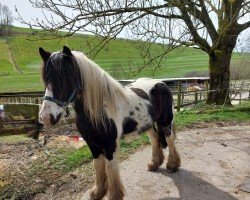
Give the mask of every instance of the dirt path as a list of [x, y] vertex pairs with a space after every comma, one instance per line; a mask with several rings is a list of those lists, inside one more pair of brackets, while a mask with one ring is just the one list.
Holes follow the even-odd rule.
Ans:
[[[247, 177], [249, 181], [250, 173], [250, 126], [236, 127], [225, 127], [201, 129], [187, 131], [179, 133], [177, 146], [181, 155], [182, 161], [182, 165], [180, 169], [177, 173], [171, 174], [167, 173], [165, 167], [166, 162], [156, 173], [146, 171], [146, 166], [151, 154], [151, 149], [147, 148], [131, 156], [129, 160], [122, 162], [121, 169], [122, 179], [126, 189], [126, 200], [172, 200], [176, 199], [195, 200], [230, 200], [239, 199], [243, 200], [250, 199], [250, 194], [241, 190], [241, 184], [246, 183]], [[88, 190], [83, 196], [82, 200], [88, 200]]]
[[15, 71], [20, 72], [18, 73], [23, 74], [22, 70], [21, 69], [18, 65], [16, 61], [15, 57], [13, 53], [13, 49], [11, 47], [9, 39], [7, 39], [6, 43], [8, 47], [8, 59], [9, 61], [12, 65]]

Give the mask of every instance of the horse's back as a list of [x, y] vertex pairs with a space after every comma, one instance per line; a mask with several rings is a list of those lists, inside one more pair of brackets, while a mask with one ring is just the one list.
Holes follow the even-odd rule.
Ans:
[[159, 122], [160, 123], [166, 124], [170, 124], [173, 118], [173, 99], [172, 94], [170, 90], [166, 84], [161, 80], [159, 79], [143, 78], [139, 78], [129, 86], [131, 89], [138, 88], [144, 91], [149, 97], [150, 101], [154, 108], [155, 112], [155, 120]]
[[162, 81], [158, 79], [144, 78], [141, 78], [137, 79], [137, 80], [128, 86], [131, 88], [139, 88], [146, 92], [149, 95], [152, 88], [158, 83], [163, 83]]

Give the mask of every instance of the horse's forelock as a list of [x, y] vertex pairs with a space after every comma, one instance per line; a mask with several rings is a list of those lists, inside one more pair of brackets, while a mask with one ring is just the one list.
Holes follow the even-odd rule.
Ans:
[[80, 77], [79, 68], [75, 59], [74, 56], [71, 57], [64, 54], [60, 52], [58, 52], [51, 55], [47, 62], [43, 64], [42, 71], [42, 76], [45, 86], [49, 87], [51, 84], [54, 89], [52, 88], [49, 89], [64, 91], [68, 91], [70, 86], [70, 89], [77, 89], [81, 82]]

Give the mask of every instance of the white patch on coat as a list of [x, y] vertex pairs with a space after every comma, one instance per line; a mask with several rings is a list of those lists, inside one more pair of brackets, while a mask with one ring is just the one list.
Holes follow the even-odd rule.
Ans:
[[[131, 87], [143, 89], [149, 96], [150, 89], [151, 90], [156, 83], [160, 82], [159, 80], [151, 79], [145, 79], [145, 82], [142, 78], [142, 80], [140, 80], [140, 84], [135, 84], [138, 82], [137, 81], [130, 85], [124, 88], [125, 93], [127, 97], [126, 101], [122, 98], [117, 101], [117, 111], [116, 116], [112, 116], [111, 112], [110, 114], [107, 108], [106, 113], [107, 111], [108, 117], [113, 119], [114, 120], [117, 127], [118, 137], [118, 138], [122, 136], [123, 130], [123, 122], [126, 117], [128, 117], [132, 118], [138, 123], [135, 132], [139, 132], [141, 128], [150, 125], [154, 126], [153, 125], [153, 121], [148, 111], [148, 106], [152, 104], [147, 100], [140, 97], [134, 92], [130, 89]], [[129, 113], [133, 113], [132, 115]], [[146, 84], [142, 84], [145, 83], [146, 82]]]
[[145, 78], [141, 78], [137, 79], [137, 80], [128, 86], [131, 88], [139, 88], [143, 90], [149, 95], [150, 90], [158, 83], [163, 83], [161, 79], [157, 79]]
[[[43, 100], [42, 106], [40, 111], [39, 114], [39, 122], [45, 125], [46, 126], [50, 126], [50, 115], [54, 115], [52, 116], [56, 119], [58, 115], [63, 113], [63, 108], [59, 106], [55, 103], [47, 100]], [[53, 92], [47, 87], [46, 86], [45, 95], [46, 96], [53, 97]]]

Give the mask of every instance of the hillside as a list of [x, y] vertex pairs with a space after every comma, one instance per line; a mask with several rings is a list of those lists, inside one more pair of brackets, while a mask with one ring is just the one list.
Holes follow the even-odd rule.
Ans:
[[[98, 39], [93, 39], [93, 36], [81, 35], [80, 34], [65, 38], [50, 40], [39, 40], [33, 41], [29, 40], [28, 34], [30, 31], [29, 29], [13, 27], [13, 35], [9, 37], [0, 37], [0, 47], [1, 51], [0, 56], [0, 92], [23, 91], [43, 90], [43, 85], [40, 76], [40, 69], [41, 60], [38, 51], [40, 46], [49, 51], [57, 51], [61, 49], [64, 44], [75, 50], [79, 50], [87, 53], [98, 41]], [[196, 71], [208, 71], [208, 58], [206, 54], [201, 51], [196, 49], [183, 47], [174, 50], [164, 57], [159, 68], [155, 71], [149, 67], [143, 70], [137, 75], [133, 77], [133, 74], [128, 72], [134, 67], [142, 65], [142, 59], [140, 53], [140, 48], [137, 47], [142, 43], [121, 39], [112, 40], [104, 49], [103, 48], [94, 59], [102, 68], [118, 79], [133, 78], [144, 77], [144, 76], [151, 77], [153, 76], [158, 78], [167, 77], [182, 77], [189, 72]], [[151, 47], [151, 53], [154, 54], [162, 51], [163, 46], [159, 44], [153, 44]], [[242, 55], [234, 54], [232, 62], [238, 63], [241, 59]]]

